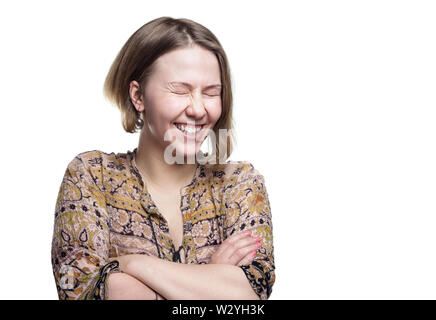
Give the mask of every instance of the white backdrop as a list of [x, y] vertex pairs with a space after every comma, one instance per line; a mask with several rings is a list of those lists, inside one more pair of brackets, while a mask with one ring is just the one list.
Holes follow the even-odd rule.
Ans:
[[238, 144], [231, 160], [248, 160], [264, 175], [272, 209], [277, 280], [270, 299], [435, 299], [436, 143], [436, 4], [431, 1], [143, 1], [2, 1], [0, 7], [1, 171], [1, 209], [0, 248], [1, 299], [57, 299], [50, 261], [50, 250], [56, 197], [66, 166], [77, 153], [96, 149], [108, 152], [124, 152], [137, 146], [139, 135], [123, 132], [119, 111], [103, 98], [102, 87], [109, 66], [128, 37], [144, 23], [161, 16], [192, 19], [208, 27], [219, 39], [228, 55], [234, 83], [234, 107]]

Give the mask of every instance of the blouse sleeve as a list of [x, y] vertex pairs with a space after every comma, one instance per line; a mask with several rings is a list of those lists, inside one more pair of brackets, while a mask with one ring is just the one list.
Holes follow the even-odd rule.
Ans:
[[232, 178], [236, 181], [231, 189], [227, 202], [226, 229], [226, 235], [227, 237], [236, 232], [250, 230], [253, 236], [259, 237], [261, 242], [262, 247], [257, 250], [256, 255], [251, 263], [241, 267], [252, 287], [261, 300], [265, 300], [269, 298], [272, 291], [272, 287], [275, 281], [275, 271], [273, 243], [272, 223], [270, 205], [266, 188], [264, 178], [249, 162], [242, 162], [242, 164], [233, 174]]
[[96, 183], [97, 180], [92, 172], [88, 170], [80, 157], [76, 156], [69, 164], [62, 181], [58, 195], [55, 210], [54, 230], [52, 241], [51, 257], [54, 276], [57, 288], [59, 299], [66, 299], [70, 300], [77, 299], [105, 299], [107, 278], [111, 272], [121, 272], [117, 261], [110, 262], [108, 256], [110, 244], [109, 239], [108, 219], [104, 195]]

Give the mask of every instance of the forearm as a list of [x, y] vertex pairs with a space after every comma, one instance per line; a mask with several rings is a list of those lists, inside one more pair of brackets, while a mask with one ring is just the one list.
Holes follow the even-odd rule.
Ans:
[[154, 290], [160, 293], [168, 299], [186, 299], [190, 300], [199, 299], [259, 299], [249, 283], [242, 269], [236, 266], [221, 264], [183, 264], [168, 261], [151, 256], [142, 255], [131, 261], [127, 267], [126, 272], [133, 276]]
[[107, 300], [156, 300], [156, 295], [155, 291], [151, 289], [146, 285], [142, 282], [128, 274], [124, 273], [113, 273], [109, 275], [108, 282], [106, 288], [106, 296]]

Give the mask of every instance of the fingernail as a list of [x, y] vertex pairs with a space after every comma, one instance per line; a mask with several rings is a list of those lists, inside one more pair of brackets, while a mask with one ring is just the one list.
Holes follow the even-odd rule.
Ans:
[[261, 243], [258, 243], [256, 244], [259, 249], [261, 247]]
[[254, 237], [254, 240], [258, 242], [260, 241], [260, 238], [258, 237]]
[[256, 253], [256, 251], [252, 251], [251, 254], [253, 257]]
[[252, 234], [251, 233], [250, 231], [246, 231], [244, 234], [248, 236]]

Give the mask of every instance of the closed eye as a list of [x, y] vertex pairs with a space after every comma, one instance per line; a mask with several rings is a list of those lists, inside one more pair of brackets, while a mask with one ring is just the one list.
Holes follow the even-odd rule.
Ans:
[[178, 95], [184, 95], [188, 94], [188, 92], [171, 92]]
[[220, 96], [220, 91], [216, 91], [217, 90], [213, 91], [209, 91], [208, 93], [204, 93], [208, 96]]
[[[205, 93], [206, 96], [212, 97], [216, 96], [220, 96], [220, 94], [218, 93]], [[171, 92], [177, 95], [185, 95], [189, 94], [189, 92]]]

